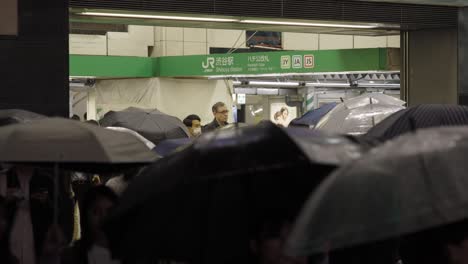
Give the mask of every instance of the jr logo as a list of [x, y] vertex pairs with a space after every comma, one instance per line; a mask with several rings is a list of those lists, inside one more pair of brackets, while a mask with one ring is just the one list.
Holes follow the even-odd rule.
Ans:
[[213, 57], [208, 57], [205, 64], [205, 62], [202, 62], [202, 67], [205, 69], [211, 68], [215, 68], [215, 58]]

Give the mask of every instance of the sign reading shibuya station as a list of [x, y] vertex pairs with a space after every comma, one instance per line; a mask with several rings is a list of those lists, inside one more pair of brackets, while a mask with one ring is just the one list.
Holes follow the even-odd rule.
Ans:
[[145, 57], [105, 56], [79, 55], [70, 55], [70, 76], [87, 76], [128, 78], [143, 77], [186, 77], [251, 75], [268, 74], [298, 74], [320, 72], [384, 71], [390, 71], [399, 70], [400, 53], [398, 49], [375, 48], [371, 49], [328, 50], [314, 51], [296, 51], [226, 54], [184, 56], [162, 57], [157, 58]]
[[184, 76], [205, 76], [228, 75], [245, 75], [268, 74], [295, 73], [329, 72], [350, 71], [365, 71], [388, 70], [387, 59], [387, 49], [354, 49], [350, 50], [299, 51], [253, 53], [225, 54], [187, 56], [167, 57], [161, 57], [157, 59], [157, 76], [165, 77]]

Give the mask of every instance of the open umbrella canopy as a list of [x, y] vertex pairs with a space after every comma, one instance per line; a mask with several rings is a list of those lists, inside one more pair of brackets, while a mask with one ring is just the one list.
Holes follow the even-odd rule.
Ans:
[[105, 114], [103, 118], [100, 121], [100, 125], [105, 127], [110, 126], [124, 127], [133, 130], [137, 132], [157, 145], [161, 141], [166, 139], [183, 138], [189, 137], [189, 133], [185, 125], [176, 117], [168, 115], [158, 110], [154, 109], [153, 110], [130, 107], [122, 111], [111, 111]]
[[4, 110], [0, 110], [0, 125], [3, 124], [8, 124], [23, 123], [35, 120], [46, 118], [46, 116], [32, 112], [26, 110], [18, 109], [2, 109]]
[[429, 104], [423, 104], [402, 110], [393, 114], [386, 119], [369, 130], [363, 137], [369, 139], [376, 139], [381, 141], [385, 141], [420, 128], [424, 128], [446, 126], [455, 126], [468, 125], [468, 107], [459, 105]]
[[330, 103], [324, 105], [319, 108], [311, 110], [305, 113], [302, 117], [292, 120], [289, 126], [305, 126], [310, 128], [314, 128], [324, 115], [325, 115], [333, 109], [337, 104], [338, 103]]
[[392, 105], [399, 106], [403, 106], [407, 103], [405, 102], [392, 96], [380, 93], [365, 93], [365, 94], [345, 100], [344, 105], [345, 103], [346, 107], [350, 109], [364, 106], [373, 104], [373, 105], [377, 104]]
[[431, 228], [440, 226], [468, 218], [468, 191], [468, 178], [466, 174], [468, 167], [466, 160], [468, 152], [468, 127], [448, 127], [422, 130], [402, 136], [370, 151], [361, 158], [341, 168], [327, 178], [317, 189], [305, 205], [289, 239], [287, 248], [290, 254], [306, 256], [330, 250], [341, 249], [389, 239]]
[[164, 157], [172, 153], [180, 148], [181, 148], [190, 144], [193, 142], [193, 138], [181, 138], [179, 139], [168, 139], [161, 142], [153, 149], [157, 154], [163, 157]]
[[350, 154], [346, 162], [360, 155], [360, 148], [351, 142], [322, 139], [301, 145], [296, 144], [292, 135], [288, 135], [284, 130], [270, 123], [259, 126], [217, 131], [203, 135], [187, 148], [175, 154], [160, 160], [148, 168], [131, 183], [107, 226], [113, 251], [122, 257], [133, 261], [142, 260], [166, 259], [185, 261], [192, 263], [246, 263], [249, 253], [249, 234], [256, 217], [266, 211], [273, 211], [279, 214], [288, 211], [297, 211], [307, 196], [324, 177], [339, 164], [322, 164], [314, 159], [321, 160], [320, 153], [313, 153], [314, 146], [341, 145]]
[[155, 146], [155, 144], [150, 141], [142, 136], [138, 133], [130, 129], [121, 127], [106, 127], [106, 129], [128, 133], [136, 137], [146, 145], [149, 149], [153, 149]]
[[316, 129], [322, 130], [335, 133], [344, 133], [354, 135], [360, 135], [366, 133], [371, 128], [392, 114], [403, 109], [403, 106], [384, 104], [369, 104], [361, 106], [356, 104], [357, 107], [349, 108], [345, 102], [338, 105], [321, 119], [319, 123], [317, 124]]
[[147, 146], [134, 136], [126, 133], [118, 132], [91, 125], [77, 121], [59, 118], [47, 118], [22, 124], [16, 124], [0, 128], [0, 161], [14, 163], [39, 163], [44, 164], [57, 163], [71, 166], [100, 165], [96, 167], [107, 165], [118, 167], [118, 165], [126, 166], [151, 163], [156, 159], [155, 154], [149, 150]]

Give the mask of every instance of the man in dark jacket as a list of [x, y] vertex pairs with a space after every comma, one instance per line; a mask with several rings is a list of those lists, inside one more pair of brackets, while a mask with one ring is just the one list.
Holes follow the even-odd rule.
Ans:
[[212, 131], [225, 126], [229, 124], [227, 122], [229, 110], [227, 108], [225, 103], [221, 102], [218, 102], [212, 106], [212, 111], [214, 116], [214, 120], [210, 123], [203, 127], [203, 132], [207, 132]]

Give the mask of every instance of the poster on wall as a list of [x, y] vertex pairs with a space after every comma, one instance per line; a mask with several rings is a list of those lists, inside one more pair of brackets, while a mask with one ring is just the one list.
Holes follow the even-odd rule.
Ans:
[[0, 36], [14, 36], [18, 35], [18, 0], [3, 0], [1, 1], [0, 14]]
[[286, 105], [286, 103], [272, 103], [270, 106], [270, 111], [271, 115], [270, 120], [274, 123], [281, 126], [287, 127], [291, 121], [297, 117], [297, 108], [295, 107], [291, 107]]
[[246, 31], [246, 39], [247, 39], [246, 43], [247, 47], [268, 47], [272, 48], [281, 49], [282, 47], [282, 36], [281, 32], [263, 31]]

